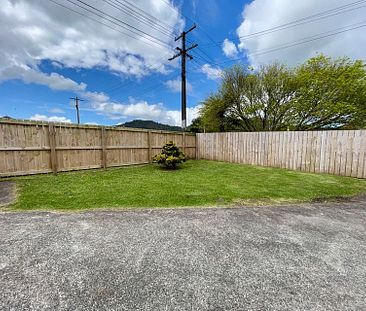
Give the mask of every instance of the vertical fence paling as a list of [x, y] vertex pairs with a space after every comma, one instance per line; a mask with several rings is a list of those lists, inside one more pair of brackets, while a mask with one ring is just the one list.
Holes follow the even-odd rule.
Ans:
[[152, 163], [152, 156], [153, 158], [152, 151], [152, 135], [151, 131], [148, 131], [148, 159], [149, 163]]
[[56, 148], [56, 136], [54, 127], [51, 123], [48, 128], [49, 141], [50, 151], [50, 155], [51, 169], [54, 174], [56, 174], [58, 169], [57, 161]]
[[316, 173], [325, 173], [362, 178], [366, 178], [366, 130], [354, 130], [340, 131], [332, 130], [328, 131], [266, 132], [214, 133], [202, 133], [197, 135], [197, 157], [203, 159], [224, 161], [262, 166], [279, 167]]
[[184, 148], [188, 158], [196, 158], [196, 135], [186, 133], [184, 140], [182, 132], [175, 132], [151, 130], [90, 126], [85, 126], [45, 123], [38, 124], [31, 122], [7, 121], [0, 121], [0, 176], [12, 176], [65, 171], [74, 170], [151, 163], [152, 156], [160, 151], [162, 145], [169, 141], [174, 141], [179, 147]]
[[106, 145], [106, 132], [105, 127], [101, 127], [101, 144], [102, 148], [101, 157], [102, 168], [105, 169], [107, 166], [107, 162]]

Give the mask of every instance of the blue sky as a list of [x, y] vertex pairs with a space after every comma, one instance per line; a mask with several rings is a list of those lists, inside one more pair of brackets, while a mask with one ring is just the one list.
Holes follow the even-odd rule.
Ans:
[[[165, 0], [139, 0], [134, 2], [123, 0], [85, 1], [95, 8], [119, 20], [118, 26], [76, 6], [72, 1], [84, 6], [81, 1], [56, 0], [52, 1], [40, 0], [0, 0], [0, 114], [22, 119], [32, 119], [75, 122], [75, 109], [69, 98], [76, 95], [86, 100], [81, 105], [81, 122], [111, 125], [135, 119], [148, 119], [180, 126], [180, 65], [166, 60], [174, 54], [175, 43], [172, 38], [181, 30], [190, 27], [195, 21], [198, 27], [189, 34], [189, 41], [200, 45], [191, 53], [195, 60], [188, 62], [188, 108], [189, 121], [197, 116], [200, 104], [209, 94], [217, 90], [222, 69], [238, 62], [255, 67], [278, 60], [290, 66], [295, 65], [318, 53], [364, 59], [366, 41], [363, 28], [366, 23], [365, 1], [326, 0], [321, 2], [313, 0], [298, 3], [288, 0], [256, 0], [252, 1], [196, 0], [177, 1]], [[148, 23], [143, 23], [136, 18], [123, 12], [126, 8], [131, 11], [138, 8], [147, 12]], [[274, 30], [269, 29], [316, 14], [316, 18], [286, 28]], [[106, 26], [69, 10], [65, 6], [111, 26]], [[140, 39], [147, 34], [157, 38], [159, 45], [149, 40]], [[127, 29], [120, 27], [121, 21], [128, 23]], [[269, 33], [254, 35], [264, 30]], [[151, 19], [162, 21], [156, 24]], [[279, 47], [279, 51], [269, 51]], [[315, 36], [328, 36], [321, 39]]]

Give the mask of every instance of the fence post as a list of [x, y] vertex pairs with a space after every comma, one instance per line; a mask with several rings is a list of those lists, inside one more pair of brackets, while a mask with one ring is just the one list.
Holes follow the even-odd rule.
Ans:
[[50, 153], [51, 167], [53, 174], [57, 175], [57, 163], [56, 144], [56, 133], [53, 124], [49, 124], [48, 131], [49, 129], [49, 135]]
[[104, 170], [107, 166], [107, 162], [106, 147], [106, 131], [104, 126], [102, 127], [101, 128], [101, 145], [102, 149], [101, 160], [101, 166]]
[[152, 133], [149, 129], [148, 134], [148, 162], [151, 163], [152, 163]]
[[196, 133], [195, 136], [195, 159], [197, 160], [199, 159], [198, 148], [198, 133]]
[[183, 138], [182, 136], [183, 140], [183, 145], [182, 150], [185, 155], [186, 143], [186, 134], [184, 130], [183, 134]]

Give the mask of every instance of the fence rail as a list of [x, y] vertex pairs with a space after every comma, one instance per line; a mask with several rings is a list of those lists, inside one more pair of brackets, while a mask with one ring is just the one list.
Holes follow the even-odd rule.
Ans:
[[153, 155], [159, 152], [163, 144], [171, 140], [184, 150], [188, 158], [195, 158], [196, 150], [196, 139], [195, 135], [183, 133], [151, 130], [89, 126], [82, 126], [61, 124], [5, 121], [0, 121], [0, 176], [12, 176], [85, 169], [130, 165], [149, 163]]
[[206, 133], [197, 135], [197, 158], [272, 167], [278, 167], [309, 172], [320, 173], [325, 173], [362, 178], [366, 178], [366, 130], [345, 130], [340, 131], [330, 130], [332, 131], [264, 132], [260, 132]]

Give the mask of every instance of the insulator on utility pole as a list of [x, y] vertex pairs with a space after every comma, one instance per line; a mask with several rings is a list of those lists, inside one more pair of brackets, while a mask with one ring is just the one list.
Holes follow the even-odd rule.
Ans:
[[84, 101], [84, 100], [79, 98], [76, 96], [77, 97], [71, 98], [69, 99], [75, 100], [75, 105], [77, 116], [77, 124], [80, 124], [80, 120], [79, 105], [79, 101]]
[[182, 130], [185, 131], [187, 126], [186, 105], [187, 100], [186, 93], [186, 60], [187, 56], [191, 61], [194, 58], [188, 53], [191, 49], [192, 50], [198, 46], [197, 44], [193, 44], [188, 48], [186, 48], [186, 35], [197, 27], [194, 25], [187, 31], [183, 31], [176, 39], [175, 37], [175, 41], [182, 39], [182, 44], [181, 48], [177, 47], [176, 49], [180, 52], [169, 58], [169, 62], [170, 61], [178, 57], [181, 57], [181, 80], [182, 84], [181, 89], [181, 106]]

